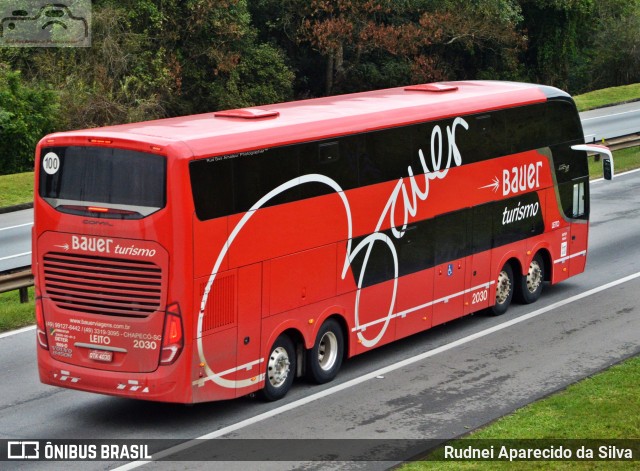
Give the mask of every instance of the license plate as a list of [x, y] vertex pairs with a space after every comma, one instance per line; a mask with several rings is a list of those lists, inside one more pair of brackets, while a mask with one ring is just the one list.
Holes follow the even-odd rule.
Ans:
[[92, 360], [103, 362], [111, 362], [113, 358], [113, 352], [109, 351], [95, 350], [91, 350], [89, 353], [89, 358]]

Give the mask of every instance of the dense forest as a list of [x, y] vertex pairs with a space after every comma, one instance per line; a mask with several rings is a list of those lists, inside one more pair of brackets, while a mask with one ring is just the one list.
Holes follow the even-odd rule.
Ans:
[[472, 79], [499, 79], [545, 83], [574, 93], [640, 81], [640, 0], [184, 0], [93, 0], [91, 48], [68, 47], [30, 48], [0, 47], [0, 174], [31, 170], [35, 143], [47, 132], [90, 127], [409, 84], [445, 80]]

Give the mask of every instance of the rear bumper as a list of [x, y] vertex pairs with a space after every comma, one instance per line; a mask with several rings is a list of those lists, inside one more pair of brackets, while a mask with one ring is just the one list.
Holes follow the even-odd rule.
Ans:
[[38, 366], [41, 383], [67, 388], [108, 395], [160, 402], [192, 403], [191, 387], [186, 385], [176, 377], [175, 367], [159, 367], [156, 371], [148, 373], [134, 373], [116, 372], [93, 369], [69, 364], [53, 359], [47, 351], [38, 347]]

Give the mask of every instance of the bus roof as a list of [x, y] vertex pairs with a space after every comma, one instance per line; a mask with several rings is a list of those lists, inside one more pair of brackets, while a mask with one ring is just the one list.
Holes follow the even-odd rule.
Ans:
[[[318, 140], [402, 125], [542, 102], [553, 96], [568, 97], [566, 93], [550, 87], [512, 82], [484, 81], [467, 81], [463, 82], [446, 82], [388, 89], [267, 105], [219, 113], [209, 113], [54, 134], [43, 139], [50, 143], [85, 138], [110, 141], [114, 147], [132, 141], [156, 146], [156, 152], [168, 147], [185, 148], [180, 143], [186, 144], [191, 152], [185, 158], [223, 155], [312, 140]], [[178, 156], [186, 152], [177, 152]]]

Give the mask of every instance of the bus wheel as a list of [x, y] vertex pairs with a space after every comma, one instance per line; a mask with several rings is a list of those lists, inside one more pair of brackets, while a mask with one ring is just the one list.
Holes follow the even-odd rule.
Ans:
[[344, 338], [342, 330], [338, 322], [333, 319], [328, 319], [321, 327], [319, 331], [314, 345], [311, 349], [307, 350], [307, 374], [310, 380], [318, 384], [322, 384], [333, 380], [337, 374], [341, 366], [343, 356], [344, 344]]
[[296, 369], [296, 363], [295, 348], [293, 343], [287, 335], [283, 334], [278, 337], [272, 346], [267, 363], [265, 385], [262, 391], [262, 395], [266, 400], [271, 401], [279, 400], [287, 394], [293, 382]]
[[507, 310], [513, 297], [514, 289], [514, 280], [513, 271], [511, 265], [507, 262], [503, 267], [498, 276], [496, 288], [496, 304], [490, 308], [490, 312], [494, 315], [503, 315]]
[[541, 294], [543, 287], [545, 273], [544, 272], [544, 262], [540, 254], [538, 252], [532, 260], [527, 274], [521, 277], [521, 280], [519, 288], [517, 292], [517, 300], [523, 303], [528, 304], [532, 303], [538, 300]]

